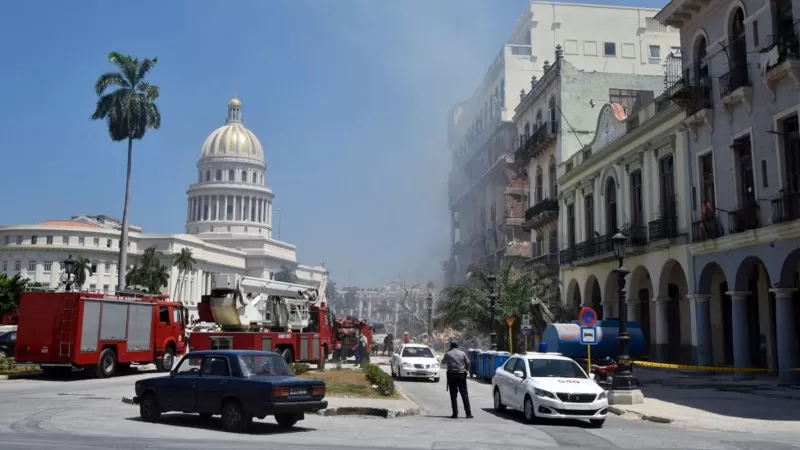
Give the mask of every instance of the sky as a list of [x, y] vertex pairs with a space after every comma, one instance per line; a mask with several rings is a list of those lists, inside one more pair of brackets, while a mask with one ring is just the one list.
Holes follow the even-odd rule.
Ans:
[[[442, 280], [440, 261], [448, 259], [450, 231], [446, 181], [452, 159], [446, 144], [447, 109], [470, 96], [526, 8], [527, 0], [213, 0], [136, 1], [133, 9], [122, 3], [93, 0], [71, 1], [29, 0], [4, 3], [0, 23], [1, 85], [5, 87], [0, 108], [0, 129], [3, 135], [0, 188], [3, 193], [0, 224], [28, 224], [86, 214], [123, 215], [126, 145], [110, 141], [104, 123], [89, 120], [97, 99], [92, 87], [97, 76], [113, 69], [106, 56], [112, 50], [142, 58], [159, 57], [150, 81], [161, 87], [162, 126], [134, 144], [131, 222], [152, 233], [183, 233], [186, 215], [186, 188], [198, 178], [196, 166], [204, 139], [225, 121], [227, 105], [234, 93], [242, 100], [243, 123], [261, 139], [267, 163], [266, 183], [274, 191], [273, 236], [296, 245], [299, 264], [324, 264], [339, 285], [379, 286], [401, 275], [414, 281]], [[666, 1], [640, 0], [637, 6], [661, 7]]]

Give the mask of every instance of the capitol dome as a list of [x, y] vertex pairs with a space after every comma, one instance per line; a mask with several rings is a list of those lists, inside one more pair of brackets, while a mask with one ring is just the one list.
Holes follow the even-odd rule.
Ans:
[[264, 159], [263, 147], [257, 137], [242, 124], [241, 103], [239, 99], [235, 97], [228, 103], [228, 113], [226, 123], [212, 132], [205, 141], [202, 148], [201, 159], [224, 157], [242, 157], [255, 159], [263, 163]]

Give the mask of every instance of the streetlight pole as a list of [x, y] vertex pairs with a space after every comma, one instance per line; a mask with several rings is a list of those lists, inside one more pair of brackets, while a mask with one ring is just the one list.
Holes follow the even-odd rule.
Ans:
[[433, 341], [433, 331], [432, 316], [433, 298], [433, 294], [431, 290], [428, 290], [428, 293], [426, 301], [427, 311], [428, 332], [428, 336], [431, 341], [431, 346]]
[[490, 340], [490, 350], [496, 351], [497, 349], [496, 318], [496, 304], [498, 296], [496, 290], [497, 276], [491, 273], [488, 277], [490, 288], [489, 298], [490, 300], [490, 319], [491, 323]]
[[76, 280], [75, 273], [76, 263], [70, 254], [67, 259], [62, 262], [62, 268], [61, 281], [64, 286], [64, 290], [69, 293], [72, 289], [73, 284]]
[[643, 403], [644, 399], [643, 395], [639, 389], [639, 380], [632, 375], [630, 357], [628, 353], [628, 346], [630, 338], [627, 329], [627, 316], [625, 278], [630, 272], [622, 266], [626, 253], [626, 246], [627, 238], [622, 233], [618, 232], [611, 238], [613, 246], [614, 253], [619, 263], [618, 268], [613, 271], [617, 274], [618, 290], [618, 307], [619, 313], [618, 340], [619, 346], [618, 367], [612, 382], [612, 403], [621, 404], [632, 404]]

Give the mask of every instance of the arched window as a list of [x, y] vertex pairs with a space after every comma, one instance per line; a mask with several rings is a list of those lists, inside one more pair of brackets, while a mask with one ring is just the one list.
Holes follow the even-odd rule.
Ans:
[[257, 183], [258, 174], [255, 171], [252, 175], [252, 183], [255, 184]]
[[243, 170], [241, 176], [241, 180], [242, 182], [246, 182], [247, 180], [247, 171], [245, 170]]
[[210, 181], [211, 177], [211, 173], [209, 169], [208, 171], [207, 169], [205, 177], [205, 181]]
[[698, 85], [702, 85], [705, 78], [709, 77], [708, 63], [706, 59], [707, 57], [707, 42], [704, 36], [700, 36], [694, 45], [693, 60], [696, 80], [692, 80]]
[[541, 167], [538, 167], [537, 169], [535, 181], [535, 198], [537, 203], [543, 200], [543, 172]]
[[[745, 27], [744, 21], [745, 17], [742, 8], [736, 8], [729, 20], [729, 31], [730, 63], [731, 77], [738, 77], [744, 76], [737, 74], [746, 73], [745, 66], [747, 62], [746, 46]], [[742, 80], [731, 79], [731, 83], [741, 84]]]
[[530, 123], [528, 122], [526, 122], [524, 126], [524, 135], [526, 139], [531, 133], [530, 127]]
[[219, 168], [216, 172], [215, 180], [218, 181], [222, 181], [222, 172]]
[[613, 178], [609, 177], [607, 181], [605, 193], [606, 203], [606, 233], [611, 234], [618, 232], [619, 227], [617, 215], [617, 192], [615, 180]]
[[542, 125], [543, 121], [543, 115], [541, 110], [538, 110], [536, 114], [536, 127], [537, 129]]
[[549, 169], [549, 174], [550, 198], [557, 199], [557, 173], [555, 161], [554, 159], [551, 159]]
[[550, 99], [548, 108], [549, 110], [550, 132], [555, 133], [558, 131], [557, 126], [557, 120], [556, 101], [554, 97]]
[[233, 169], [230, 169], [228, 172], [228, 181], [235, 181], [235, 173]]

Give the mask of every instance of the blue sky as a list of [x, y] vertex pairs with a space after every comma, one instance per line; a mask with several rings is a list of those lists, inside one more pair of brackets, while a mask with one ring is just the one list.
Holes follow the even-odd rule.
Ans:
[[[183, 232], [186, 213], [186, 187], [196, 179], [196, 163], [205, 137], [224, 122], [227, 102], [236, 91], [243, 103], [243, 122], [262, 140], [267, 160], [267, 183], [276, 194], [274, 209], [282, 209], [281, 238], [298, 246], [298, 261], [309, 264], [325, 263], [338, 284], [381, 285], [400, 273], [415, 280], [441, 279], [440, 261], [447, 258], [449, 234], [446, 182], [450, 159], [446, 146], [446, 110], [454, 103], [468, 97], [511, 32], [527, 0], [385, 0], [138, 1], [125, 9], [123, 3], [94, 0], [69, 1], [27, 0], [4, 4], [0, 22], [3, 99], [0, 117], [4, 129], [0, 189], [4, 194], [0, 224], [30, 223], [82, 214], [105, 214], [121, 217], [125, 169], [125, 145], [109, 141], [104, 124], [89, 120], [96, 101], [92, 84], [98, 75], [112, 68], [106, 58], [111, 49], [140, 57], [159, 57], [151, 81], [161, 87], [162, 129], [151, 132], [134, 147], [131, 220], [149, 232]], [[646, 0], [641, 6], [661, 6], [664, 2]]]

